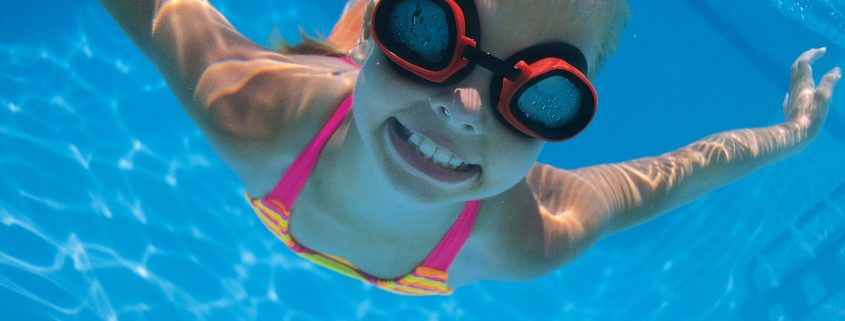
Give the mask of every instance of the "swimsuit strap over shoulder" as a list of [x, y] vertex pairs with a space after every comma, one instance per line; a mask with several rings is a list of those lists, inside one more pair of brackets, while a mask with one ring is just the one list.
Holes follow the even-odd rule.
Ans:
[[[341, 103], [324, 126], [306, 147], [297, 157], [274, 188], [269, 195], [285, 204], [291, 209], [295, 201], [313, 170], [316, 164], [322, 149], [343, 121], [351, 109], [354, 95], [350, 94]], [[339, 59], [347, 63], [360, 68], [353, 60], [347, 57], [340, 57]]]
[[[264, 198], [254, 199], [247, 195], [248, 200], [264, 224], [287, 246], [297, 254], [327, 268], [348, 276], [364, 281], [384, 290], [400, 294], [415, 295], [449, 294], [453, 291], [446, 284], [448, 276], [447, 271], [467, 239], [470, 235], [480, 207], [480, 201], [475, 200], [467, 202], [460, 215], [435, 247], [421, 263], [406, 276], [391, 280], [381, 279], [370, 275], [356, 267], [350, 262], [336, 256], [316, 252], [298, 243], [288, 232], [288, 225], [290, 217], [290, 210], [313, 170], [324, 147], [332, 135], [341, 124], [353, 106], [351, 93], [338, 107], [325, 125], [295, 159], [273, 190]], [[351, 60], [343, 60], [349, 63], [355, 65]]]

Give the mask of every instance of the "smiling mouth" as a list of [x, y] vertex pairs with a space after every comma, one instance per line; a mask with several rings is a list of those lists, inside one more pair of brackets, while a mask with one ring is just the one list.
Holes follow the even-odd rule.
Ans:
[[438, 181], [448, 183], [461, 183], [481, 174], [481, 167], [475, 164], [471, 164], [423, 135], [412, 131], [404, 126], [395, 118], [391, 118], [388, 122], [390, 141], [402, 159], [412, 167], [422, 173]]

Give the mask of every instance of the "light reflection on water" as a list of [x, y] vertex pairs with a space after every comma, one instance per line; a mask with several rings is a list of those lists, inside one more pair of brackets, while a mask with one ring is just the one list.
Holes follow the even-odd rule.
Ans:
[[[813, 242], [828, 234], [832, 240], [843, 231], [830, 227], [845, 221], [845, 193], [837, 193], [845, 179], [845, 141], [828, 130], [806, 152], [753, 175], [644, 226], [604, 240], [569, 265], [540, 280], [521, 284], [483, 283], [462, 288], [452, 297], [418, 298], [396, 297], [318, 268], [291, 255], [258, 221], [242, 198], [243, 192], [235, 177], [225, 169], [178, 106], [158, 74], [93, 2], [74, 10], [77, 23], [58, 31], [50, 41], [0, 43], [0, 252], [0, 315], [16, 320], [171, 319], [226, 320], [258, 319], [315, 320], [338, 319], [479, 319], [637, 320], [722, 319], [742, 312], [752, 296], [751, 285], [763, 290], [780, 276], [812, 263], [819, 253]], [[822, 320], [843, 312], [845, 298], [841, 293], [821, 303], [808, 319]], [[795, 221], [812, 210], [813, 216], [829, 222], [811, 228]], [[808, 280], [808, 295], [818, 297], [819, 286]], [[783, 313], [795, 308], [787, 303], [772, 308]], [[235, 25], [248, 19], [226, 12]], [[252, 28], [270, 30], [271, 19]], [[784, 243], [772, 242], [792, 229]]]
[[813, 1], [799, 0], [770, 0], [772, 6], [785, 15], [804, 24], [811, 29], [825, 36], [839, 46], [845, 49], [845, 4], [840, 1], [832, 0], [817, 0]]

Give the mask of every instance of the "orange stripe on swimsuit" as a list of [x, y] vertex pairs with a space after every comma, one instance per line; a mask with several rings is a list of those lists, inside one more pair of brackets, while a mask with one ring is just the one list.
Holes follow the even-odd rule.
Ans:
[[341, 103], [328, 122], [297, 157], [271, 193], [262, 198], [253, 198], [246, 194], [248, 201], [266, 227], [289, 248], [295, 253], [317, 264], [344, 275], [366, 282], [386, 291], [408, 295], [447, 295], [453, 292], [447, 285], [449, 267], [471, 233], [481, 201], [469, 201], [458, 218], [427, 257], [410, 273], [402, 277], [394, 279], [382, 279], [368, 274], [342, 258], [332, 255], [313, 251], [297, 242], [289, 233], [290, 209], [314, 168], [321, 152], [327, 141], [342, 122], [352, 107], [352, 94]]

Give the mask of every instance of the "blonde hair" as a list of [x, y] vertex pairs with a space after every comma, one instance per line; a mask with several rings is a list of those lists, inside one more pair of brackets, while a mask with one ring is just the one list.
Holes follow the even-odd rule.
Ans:
[[[589, 73], [590, 78], [594, 77], [607, 61], [615, 54], [624, 33], [624, 29], [630, 16], [628, 0], [538, 0], [535, 2], [546, 4], [551, 11], [553, 7], [558, 8], [562, 5], [566, 6], [566, 9], [592, 15], [596, 14], [601, 15], [610, 14], [611, 25], [607, 27], [602, 36], [602, 41], [599, 45], [595, 59], [590, 65], [594, 66]], [[351, 51], [328, 42], [324, 37], [312, 37], [308, 35], [300, 27], [300, 33], [303, 41], [293, 45], [287, 44], [276, 29], [271, 36], [271, 43], [276, 51], [286, 54], [318, 55], [340, 57], [347, 57], [351, 55]], [[495, 11], [502, 0], [476, 0], [477, 5], [482, 6]], [[612, 13], [604, 12], [592, 12], [592, 8], [608, 8], [609, 4], [614, 4]], [[518, 0], [522, 2], [527, 0]]]
[[501, 10], [509, 10], [517, 6], [529, 6], [540, 7], [541, 12], [552, 12], [560, 10], [589, 17], [601, 17], [606, 19], [609, 23], [600, 36], [602, 40], [596, 49], [595, 61], [588, 62], [591, 67], [588, 77], [593, 78], [604, 64], [615, 54], [624, 33], [624, 29], [630, 16], [628, 0], [512, 0], [475, 0], [476, 5], [494, 12]]
[[345, 49], [329, 42], [322, 36], [314, 37], [309, 36], [300, 26], [300, 33], [302, 40], [298, 43], [291, 45], [286, 42], [276, 28], [271, 34], [270, 44], [274, 50], [282, 54], [291, 55], [315, 55], [335, 57], [347, 57], [351, 54], [350, 50]]
[[597, 49], [598, 54], [594, 63], [594, 71], [589, 72], [594, 75], [603, 67], [603, 66], [616, 52], [624, 34], [624, 30], [628, 20], [630, 17], [630, 12], [627, 0], [609, 0], [612, 1], [616, 1], [617, 5], [611, 26], [608, 27], [603, 37], [604, 40], [600, 43], [598, 50]]

